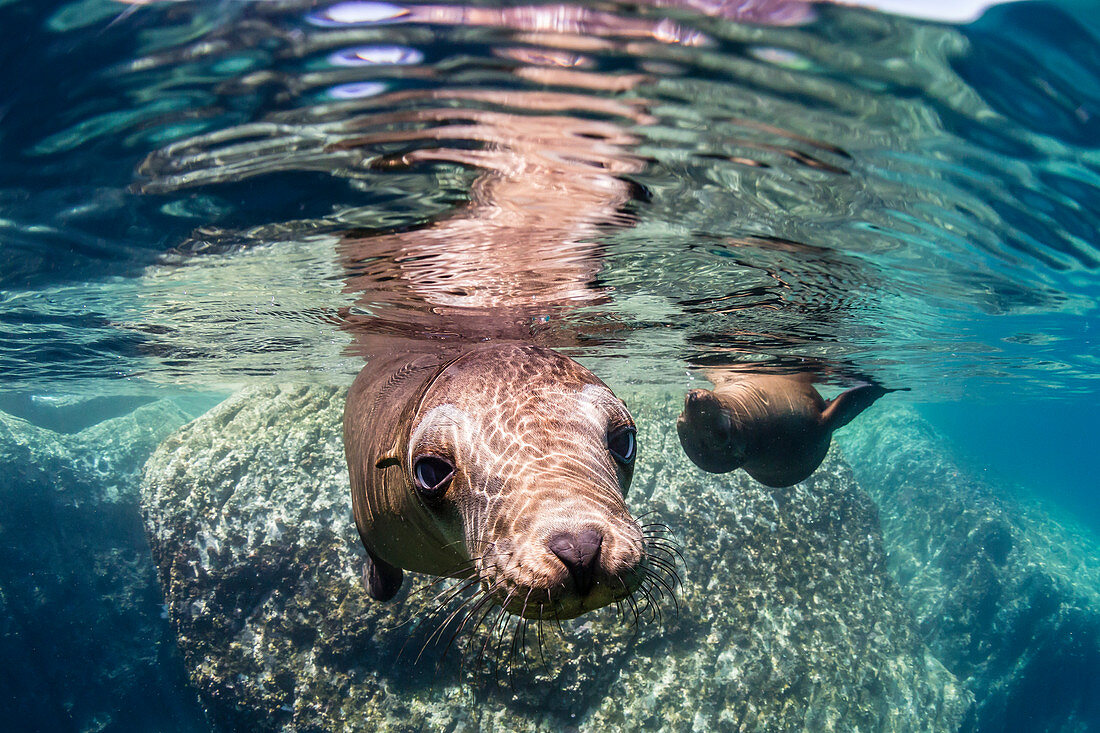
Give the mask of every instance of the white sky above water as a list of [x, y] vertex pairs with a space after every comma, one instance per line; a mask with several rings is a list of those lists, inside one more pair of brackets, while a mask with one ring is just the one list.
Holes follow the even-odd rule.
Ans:
[[999, 1], [983, 0], [840, 0], [841, 3], [862, 6], [890, 13], [924, 19], [955, 23], [963, 23], [975, 20], [989, 7], [1019, 0], [1003, 0]]

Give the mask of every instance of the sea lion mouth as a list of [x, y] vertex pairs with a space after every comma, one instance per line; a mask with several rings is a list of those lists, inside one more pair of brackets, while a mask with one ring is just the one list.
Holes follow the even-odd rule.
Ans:
[[[496, 605], [512, 615], [529, 620], [568, 620], [600, 608], [624, 601], [640, 588], [645, 578], [644, 572], [639, 568], [625, 574], [611, 578], [602, 578], [593, 582], [582, 596], [569, 579], [552, 587], [537, 587], [521, 584], [497, 588], [492, 594]], [[488, 587], [483, 580], [483, 590], [488, 591]]]
[[634, 527], [638, 537], [616, 537], [610, 542], [598, 530], [586, 529], [575, 533], [561, 532], [552, 535], [542, 544], [547, 549], [534, 557], [524, 557], [522, 552], [495, 553], [495, 557], [477, 568], [482, 596], [493, 598], [493, 604], [504, 612], [529, 620], [568, 620], [597, 609], [617, 604], [636, 613], [639, 605], [636, 595], [641, 597], [643, 605], [653, 605], [667, 594], [675, 603], [675, 588], [679, 583], [675, 560], [679, 553], [674, 543], [664, 535], [664, 525], [655, 523], [644, 527]]

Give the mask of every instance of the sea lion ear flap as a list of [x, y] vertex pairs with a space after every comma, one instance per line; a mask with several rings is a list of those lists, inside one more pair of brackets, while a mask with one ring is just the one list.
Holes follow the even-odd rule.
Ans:
[[400, 451], [396, 440], [394, 445], [381, 456], [375, 463], [375, 468], [380, 469], [395, 465], [400, 466], [402, 462], [400, 455]]
[[866, 384], [845, 391], [828, 402], [826, 407], [822, 414], [822, 419], [825, 425], [831, 430], [835, 430], [846, 425], [881, 397], [887, 393], [899, 390], [885, 388], [875, 384]]
[[375, 467], [378, 469], [383, 469], [390, 466], [401, 465], [401, 460], [399, 456], [393, 453], [389, 453], [379, 458], [376, 462]]

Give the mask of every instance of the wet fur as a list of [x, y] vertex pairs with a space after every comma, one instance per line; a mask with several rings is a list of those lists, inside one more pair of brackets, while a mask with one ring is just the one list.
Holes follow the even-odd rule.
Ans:
[[[633, 424], [625, 405], [592, 373], [560, 354], [524, 343], [474, 347], [455, 356], [431, 355], [373, 360], [350, 389], [345, 412], [345, 447], [350, 472], [355, 522], [373, 564], [366, 577], [371, 594], [381, 601], [393, 597], [401, 583], [401, 570], [473, 580], [499, 605], [524, 618], [569, 618], [627, 597], [640, 586], [647, 570], [645, 537], [623, 502], [633, 469], [616, 462], [607, 449], [608, 430]], [[596, 528], [603, 536], [593, 589], [582, 597], [561, 561], [546, 546], [550, 537], [559, 532], [579, 532]], [[415, 458], [424, 452], [447, 456], [456, 466], [455, 476], [442, 501], [428, 506], [411, 481]]]
[[685, 407], [676, 424], [683, 449], [696, 465], [709, 472], [722, 473], [742, 468], [757, 481], [772, 487], [790, 486], [807, 478], [821, 463], [829, 448], [833, 432], [849, 422], [881, 396], [891, 391], [875, 385], [863, 385], [849, 390], [826, 403], [808, 379], [796, 376], [772, 375], [753, 375], [721, 381], [714, 391], [700, 389], [689, 392], [685, 398]]

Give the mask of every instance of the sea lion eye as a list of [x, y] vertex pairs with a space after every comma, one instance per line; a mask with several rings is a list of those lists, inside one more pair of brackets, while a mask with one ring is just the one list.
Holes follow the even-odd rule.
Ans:
[[414, 465], [414, 476], [417, 489], [426, 499], [435, 499], [441, 496], [454, 477], [454, 467], [448, 460], [432, 455], [426, 455], [417, 459]]
[[632, 427], [626, 426], [615, 429], [608, 434], [607, 440], [608, 450], [618, 462], [625, 465], [631, 463], [634, 459], [636, 451], [636, 430]]

